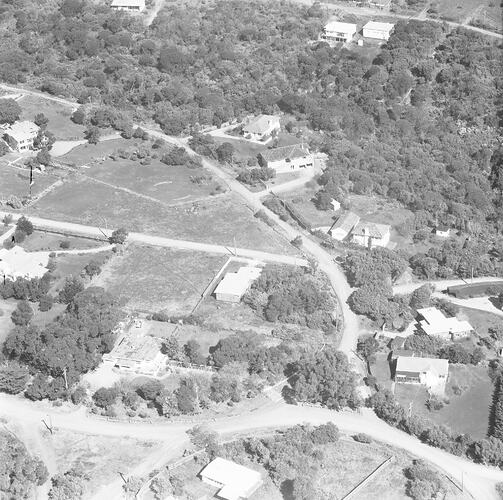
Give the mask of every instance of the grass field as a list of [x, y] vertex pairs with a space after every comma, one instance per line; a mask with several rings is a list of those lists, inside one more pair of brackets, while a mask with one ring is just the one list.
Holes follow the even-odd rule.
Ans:
[[[0, 200], [6, 200], [11, 196], [15, 196], [21, 199], [29, 195], [29, 181], [30, 173], [28, 169], [21, 169], [9, 166], [0, 162]], [[57, 177], [51, 174], [34, 172], [34, 184], [32, 187], [32, 195], [36, 195], [57, 181]]]
[[434, 0], [429, 8], [428, 15], [455, 22], [464, 23], [470, 20], [479, 20], [483, 25], [489, 29], [501, 29], [502, 24], [501, 13], [498, 0]]
[[164, 248], [135, 245], [130, 245], [124, 255], [112, 260], [107, 270], [104, 284], [107, 290], [116, 295], [126, 304], [128, 308], [153, 312], [164, 310], [174, 313], [190, 313], [205, 289], [226, 260], [226, 256], [216, 256], [204, 253], [173, 250]]
[[21, 119], [33, 121], [35, 116], [39, 113], [43, 113], [48, 119], [47, 129], [55, 135], [56, 139], [61, 140], [65, 140], [82, 139], [86, 127], [73, 123], [70, 118], [72, 111], [70, 107], [45, 99], [31, 95], [24, 95], [18, 102], [22, 109]]
[[31, 207], [31, 214], [43, 217], [87, 224], [106, 224], [110, 227], [125, 226], [128, 230], [153, 234], [182, 239], [254, 249], [294, 255], [298, 252], [287, 242], [266, 225], [254, 218], [250, 210], [243, 206], [239, 198], [231, 193], [214, 198], [210, 198], [190, 207], [165, 207], [159, 204], [113, 188], [86, 180], [74, 180], [59, 187], [41, 199]]
[[[446, 388], [446, 395], [451, 401], [440, 410], [429, 412], [425, 405], [427, 393], [424, 387], [410, 384], [395, 384], [395, 395], [404, 408], [408, 408], [411, 401], [413, 404], [413, 413], [421, 415], [439, 424], [445, 424], [457, 433], [467, 433], [476, 439], [485, 438], [488, 428], [490, 408], [493, 390], [492, 384], [487, 374], [487, 366], [455, 365], [450, 364], [449, 369], [449, 377]], [[460, 395], [456, 395], [453, 390], [456, 385], [463, 391]]]
[[76, 249], [86, 249], [99, 247], [104, 245], [105, 243], [93, 239], [73, 237], [66, 237], [62, 235], [44, 232], [42, 231], [35, 231], [25, 239], [21, 245], [27, 252], [44, 251], [62, 251], [61, 242], [66, 241], [70, 243], [70, 245], [67, 249], [75, 250]]
[[459, 312], [457, 317], [462, 320], [468, 320], [475, 329], [478, 334], [482, 337], [486, 336], [489, 328], [501, 325], [503, 318], [491, 313], [470, 308], [463, 307], [459, 307]]

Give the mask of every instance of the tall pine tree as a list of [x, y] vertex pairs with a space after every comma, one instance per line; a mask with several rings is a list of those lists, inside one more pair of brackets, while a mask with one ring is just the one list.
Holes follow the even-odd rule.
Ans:
[[495, 389], [493, 403], [493, 423], [491, 435], [498, 439], [503, 440], [503, 382], [501, 377], [498, 377], [495, 385]]

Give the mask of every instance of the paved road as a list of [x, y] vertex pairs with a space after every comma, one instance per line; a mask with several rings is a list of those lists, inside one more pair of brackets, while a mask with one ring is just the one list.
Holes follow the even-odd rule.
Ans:
[[[309, 265], [307, 261], [299, 257], [270, 253], [248, 249], [227, 247], [222, 245], [217, 245], [162, 237], [133, 232], [129, 234], [128, 241], [156, 246], [186, 250], [198, 251], [217, 254], [232, 255], [248, 258], [260, 261], [267, 261], [293, 265], [300, 265], [304, 266]], [[83, 235], [95, 237], [109, 237], [113, 231], [97, 227], [60, 221], [56, 221], [27, 215], [36, 228], [53, 230], [78, 235]], [[14, 221], [18, 219], [23, 214], [12, 214]], [[9, 213], [0, 211], [0, 219]], [[82, 250], [75, 250], [74, 253], [86, 253]], [[98, 250], [91, 249], [86, 252], [91, 253]]]
[[497, 277], [482, 277], [478, 278], [474, 278], [469, 280], [456, 279], [444, 280], [422, 281], [420, 282], [409, 283], [401, 285], [397, 285], [393, 287], [393, 294], [398, 295], [412, 293], [415, 289], [419, 288], [425, 284], [428, 283], [433, 286], [436, 291], [441, 291], [446, 289], [451, 286], [463, 285], [472, 283], [481, 283], [491, 281], [503, 281], [503, 278]]
[[[463, 476], [465, 487], [475, 499], [486, 500], [497, 499], [493, 484], [503, 480], [503, 471], [495, 468], [478, 465], [424, 444], [415, 438], [389, 426], [378, 418], [368, 409], [363, 409], [361, 413], [348, 411], [336, 412], [321, 408], [287, 405], [283, 403], [272, 403], [246, 415], [220, 419], [208, 423], [210, 427], [224, 436], [245, 432], [252, 435], [255, 430], [266, 428], [279, 428], [306, 422], [317, 425], [329, 421], [334, 422], [343, 432], [351, 434], [363, 431], [377, 440], [400, 448], [432, 463], [459, 482]], [[137, 424], [110, 422], [86, 415], [83, 409], [68, 412], [52, 407], [46, 403], [34, 403], [22, 398], [0, 393], [0, 414], [17, 420], [20, 424], [30, 423], [36, 426], [42, 426], [42, 419], [51, 422], [57, 435], [57, 429], [64, 429], [72, 431], [105, 436], [127, 436], [143, 440], [153, 440], [166, 443], [168, 448], [178, 448], [189, 443], [185, 433], [192, 425], [183, 423]], [[107, 496], [94, 497], [106, 500], [120, 499], [120, 496], [110, 495], [110, 490], [106, 489]], [[162, 456], [157, 454], [153, 461], [162, 460]], [[148, 465], [153, 465], [151, 460]]]

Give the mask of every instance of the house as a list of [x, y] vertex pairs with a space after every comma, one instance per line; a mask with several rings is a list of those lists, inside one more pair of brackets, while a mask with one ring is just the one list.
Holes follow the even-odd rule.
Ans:
[[332, 226], [329, 230], [328, 233], [331, 237], [339, 241], [344, 240], [349, 234], [354, 227], [359, 223], [360, 217], [356, 214], [352, 212], [347, 212], [340, 216]]
[[33, 143], [39, 131], [39, 127], [31, 121], [20, 121], [3, 128], [3, 138], [12, 149], [20, 152], [27, 151], [33, 147]]
[[325, 26], [322, 33], [321, 38], [328, 41], [337, 42], [350, 42], [355, 34], [357, 33], [357, 25], [355, 24], [336, 21], [329, 21]]
[[0, 248], [0, 277], [2, 280], [9, 280], [14, 281], [19, 277], [28, 279], [37, 278], [41, 278], [44, 274], [48, 272], [47, 266], [49, 257], [47, 252], [26, 252], [21, 246], [15, 246], [10, 249]]
[[246, 138], [257, 141], [268, 142], [272, 137], [275, 134], [280, 131], [280, 121], [279, 117], [272, 115], [259, 115], [243, 127], [243, 134]]
[[217, 457], [208, 464], [199, 474], [202, 481], [214, 487], [220, 488], [216, 496], [224, 500], [233, 500], [248, 499], [263, 483], [262, 477], [260, 473], [254, 470], [223, 458]]
[[165, 365], [165, 357], [161, 352], [161, 343], [158, 339], [148, 336], [132, 334], [126, 331], [116, 344], [111, 352], [103, 355], [102, 359], [104, 363], [124, 371], [147, 375], [156, 376], [161, 368]]
[[256, 278], [260, 277], [261, 269], [256, 267], [249, 267], [242, 267], [236, 272], [231, 272], [227, 273], [217, 286], [214, 292], [217, 300], [234, 303], [239, 303], [242, 297]]
[[352, 231], [352, 241], [362, 246], [364, 246], [370, 249], [376, 247], [385, 247], [388, 245], [390, 238], [390, 227], [389, 225], [366, 222], [359, 222]]
[[416, 384], [425, 385], [432, 393], [443, 394], [445, 389], [445, 385], [448, 377], [448, 368], [449, 364], [447, 359], [425, 358], [413, 356], [398, 356], [396, 360], [395, 375], [394, 379], [396, 383]]
[[449, 238], [450, 236], [450, 229], [448, 226], [442, 225], [440, 225], [435, 228], [435, 232], [436, 236], [444, 238]]
[[341, 206], [340, 202], [334, 199], [332, 199], [330, 203], [331, 203], [332, 207], [333, 210], [336, 211], [340, 210]]
[[134, 12], [142, 12], [145, 8], [145, 0], [113, 0], [111, 5], [111, 9], [116, 10]]
[[363, 36], [366, 38], [370, 38], [383, 40], [387, 41], [389, 38], [393, 29], [394, 29], [394, 24], [390, 23], [370, 21], [364, 25], [363, 30]]
[[305, 146], [297, 144], [270, 149], [261, 153], [260, 154], [261, 164], [276, 171], [276, 173], [281, 173], [295, 171], [302, 169], [312, 168], [314, 164], [313, 156]]
[[449, 340], [453, 340], [466, 337], [473, 331], [473, 328], [468, 321], [461, 321], [454, 317], [446, 317], [443, 312], [433, 307], [417, 309], [417, 311], [419, 318], [417, 329], [420, 333], [424, 333], [431, 336], [438, 336]]

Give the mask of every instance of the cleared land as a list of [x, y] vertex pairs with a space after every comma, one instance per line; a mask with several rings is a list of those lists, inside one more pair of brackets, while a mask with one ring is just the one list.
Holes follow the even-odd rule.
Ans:
[[61, 243], [65, 241], [69, 243], [69, 245], [66, 249], [74, 250], [79, 249], [88, 249], [102, 246], [106, 243], [95, 240], [86, 238], [80, 238], [71, 236], [67, 237], [63, 235], [50, 233], [39, 231], [35, 231], [25, 239], [21, 245], [27, 252], [46, 251], [59, 251], [66, 250], [61, 247]]
[[215, 256], [204, 253], [173, 250], [164, 248], [135, 245], [130, 245], [123, 256], [118, 257], [111, 262], [107, 270], [104, 285], [110, 292], [116, 295], [131, 309], [153, 312], [165, 310], [171, 313], [190, 313], [205, 289], [225, 262], [227, 257], [221, 256]]
[[84, 133], [85, 127], [72, 122], [70, 118], [72, 113], [72, 109], [59, 103], [31, 95], [24, 95], [18, 102], [22, 109], [21, 119], [34, 121], [35, 115], [42, 113], [49, 119], [47, 129], [55, 135], [56, 139], [61, 140], [67, 140], [82, 139]]
[[[12, 167], [0, 161], [0, 203], [3, 199], [5, 201], [11, 196], [15, 196], [21, 199], [29, 195], [29, 184], [30, 170]], [[36, 172], [34, 174], [34, 184], [32, 187], [32, 195], [36, 195], [57, 181], [57, 177], [51, 174]]]

